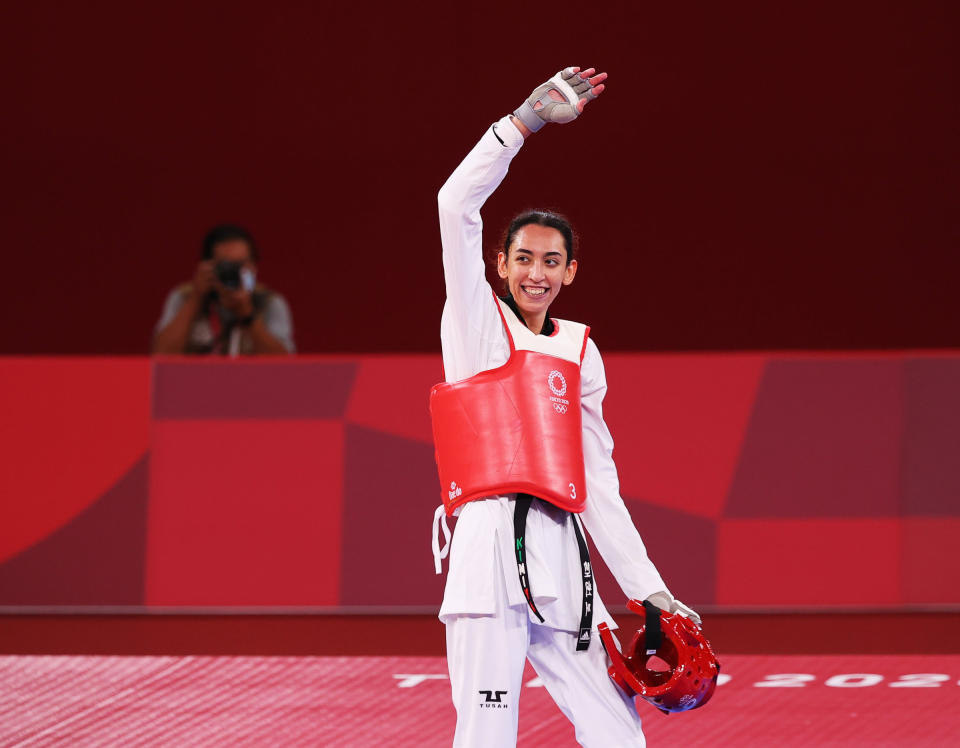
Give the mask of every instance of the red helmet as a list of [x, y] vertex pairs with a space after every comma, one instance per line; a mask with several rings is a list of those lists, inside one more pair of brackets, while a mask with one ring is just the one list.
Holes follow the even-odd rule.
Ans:
[[[609, 669], [610, 677], [628, 694], [636, 694], [665, 713], [686, 711], [703, 705], [711, 698], [717, 683], [720, 665], [709, 643], [698, 626], [685, 616], [662, 611], [651, 603], [631, 600], [626, 605], [631, 610], [645, 616], [645, 624], [636, 632], [623, 654], [617, 649], [611, 632], [605, 623], [597, 627], [612, 664]], [[665, 661], [670, 668], [666, 670], [648, 670], [648, 661], [655, 655]]]

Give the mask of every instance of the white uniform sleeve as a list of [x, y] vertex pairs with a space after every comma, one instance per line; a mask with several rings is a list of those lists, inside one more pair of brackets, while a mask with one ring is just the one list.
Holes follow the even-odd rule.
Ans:
[[490, 128], [448, 179], [438, 194], [438, 202], [446, 292], [446, 298], [441, 325], [444, 366], [447, 381], [458, 381], [490, 367], [484, 357], [490, 349], [489, 338], [503, 335], [499, 313], [485, 276], [480, 209], [506, 176], [510, 162], [523, 144], [523, 137], [507, 116]]
[[613, 441], [602, 415], [602, 403], [607, 388], [602, 358], [593, 340], [589, 338], [581, 370], [581, 396], [583, 423], [583, 441], [587, 488], [586, 509], [580, 516], [595, 545], [625, 594], [631, 599], [643, 600], [655, 592], [668, 590], [655, 566], [648, 557], [644, 544], [619, 493], [619, 481], [612, 455]]

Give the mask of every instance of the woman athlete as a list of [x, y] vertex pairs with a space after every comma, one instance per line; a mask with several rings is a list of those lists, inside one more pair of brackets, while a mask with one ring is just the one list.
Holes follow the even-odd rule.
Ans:
[[[555, 702], [575, 726], [576, 739], [583, 746], [643, 746], [645, 742], [634, 703], [608, 678], [606, 654], [595, 632], [599, 622], [615, 626], [595, 590], [582, 527], [586, 529], [627, 597], [646, 601], [699, 622], [697, 614], [673, 598], [651, 560], [620, 496], [611, 437], [601, 414], [606, 385], [602, 359], [585, 326], [549, 317], [549, 307], [563, 286], [571, 285], [577, 272], [573, 232], [564, 218], [552, 213], [528, 212], [512, 221], [496, 266], [508, 292], [498, 300], [485, 279], [480, 209], [502, 180], [525, 140], [547, 123], [568, 123], [603, 92], [606, 73], [569, 67], [537, 88], [517, 111], [493, 124], [440, 190], [438, 197], [446, 291], [441, 330], [444, 372], [448, 385], [437, 385], [432, 402], [436, 435], [439, 421], [459, 418], [460, 411], [530, 378], [546, 410], [526, 416], [521, 406], [491, 403], [469, 419], [516, 417], [526, 422], [502, 431], [509, 436], [522, 426], [527, 440], [517, 444], [511, 468], [526, 455], [533, 467], [557, 452], [575, 455], [559, 467], [573, 478], [540, 479], [545, 488], [468, 497], [451, 472], [484, 474], [490, 451], [506, 451], [502, 444], [456, 443], [445, 452], [444, 437], [437, 436], [437, 453], [447, 513], [459, 514], [453, 541], [441, 551], [433, 533], [436, 568], [449, 549], [449, 569], [439, 618], [446, 624], [447, 658], [457, 721], [454, 746], [515, 746], [524, 660], [530, 660]], [[554, 418], [558, 433], [570, 443], [560, 448], [540, 432]], [[443, 405], [437, 395], [443, 388], [456, 389], [457, 405]], [[510, 374], [511, 382], [484, 385], [482, 381]], [[579, 407], [580, 420], [567, 421], [567, 407]], [[536, 484], [538, 478], [520, 475], [524, 486]], [[579, 379], [579, 399], [567, 388]], [[546, 368], [530, 374], [529, 368], [545, 362]], [[571, 439], [568, 424], [577, 424]]]

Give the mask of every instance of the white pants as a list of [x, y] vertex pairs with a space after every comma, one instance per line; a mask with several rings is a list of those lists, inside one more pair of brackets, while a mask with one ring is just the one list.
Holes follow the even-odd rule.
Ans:
[[446, 619], [447, 660], [457, 720], [454, 746], [478, 746], [498, 748], [517, 745], [518, 707], [525, 661], [528, 657], [552, 698], [574, 726], [577, 741], [581, 746], [610, 748], [646, 746], [639, 719], [631, 699], [623, 695], [607, 675], [607, 658], [599, 638], [595, 633], [587, 652], [576, 652], [576, 634], [538, 625], [530, 621], [525, 608], [501, 608], [495, 616], [458, 615]]

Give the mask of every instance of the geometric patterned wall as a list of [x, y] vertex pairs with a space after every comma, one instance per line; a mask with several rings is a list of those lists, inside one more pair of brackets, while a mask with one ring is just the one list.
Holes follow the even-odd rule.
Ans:
[[[426, 395], [441, 374], [438, 355], [306, 357], [232, 362], [172, 358], [0, 359], [0, 607], [8, 610], [116, 606], [134, 609], [229, 609], [430, 610], [439, 607], [443, 579], [434, 575], [428, 533], [439, 496]], [[609, 388], [604, 411], [615, 440], [622, 494], [654, 560], [674, 593], [691, 604], [719, 608], [800, 609], [960, 605], [960, 558], [951, 545], [960, 532], [960, 354], [612, 354], [605, 357]], [[619, 606], [623, 595], [599, 562], [598, 584], [608, 605]]]

